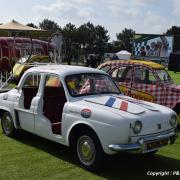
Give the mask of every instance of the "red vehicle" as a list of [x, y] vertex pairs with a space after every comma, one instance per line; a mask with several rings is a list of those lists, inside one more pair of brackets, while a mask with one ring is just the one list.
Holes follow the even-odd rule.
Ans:
[[34, 39], [18, 37], [15, 38], [11, 37], [0, 37], [0, 72], [9, 72], [12, 68], [15, 63], [19, 58], [32, 53], [32, 54], [41, 55], [48, 55], [49, 51], [53, 49], [54, 48], [53, 44], [51, 44], [45, 41]]
[[111, 61], [101, 64], [98, 68], [110, 74], [117, 83], [122, 93], [128, 96], [141, 100], [152, 102], [166, 106], [172, 108], [178, 115], [178, 122], [180, 127], [180, 85], [174, 85], [173, 81], [168, 73], [165, 69], [165, 67], [159, 64], [152, 62], [136, 60], [114, 60], [116, 61]]

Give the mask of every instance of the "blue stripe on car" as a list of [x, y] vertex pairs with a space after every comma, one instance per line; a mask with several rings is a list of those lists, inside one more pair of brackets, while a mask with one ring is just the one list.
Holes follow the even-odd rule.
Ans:
[[112, 97], [110, 97], [105, 104], [105, 106], [112, 107], [115, 102], [116, 99]]

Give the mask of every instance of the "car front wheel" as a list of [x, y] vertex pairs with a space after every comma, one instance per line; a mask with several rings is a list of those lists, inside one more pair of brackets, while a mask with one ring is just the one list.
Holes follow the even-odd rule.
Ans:
[[15, 133], [15, 129], [12, 117], [10, 113], [8, 112], [6, 112], [2, 115], [1, 122], [3, 133], [7, 136], [13, 136]]
[[80, 163], [81, 167], [82, 167], [87, 170], [91, 171], [95, 171], [99, 169], [102, 165], [102, 161], [104, 160], [104, 153], [102, 149], [101, 145], [98, 138], [94, 132], [88, 130], [86, 131], [80, 135], [78, 137], [76, 141], [76, 155]]

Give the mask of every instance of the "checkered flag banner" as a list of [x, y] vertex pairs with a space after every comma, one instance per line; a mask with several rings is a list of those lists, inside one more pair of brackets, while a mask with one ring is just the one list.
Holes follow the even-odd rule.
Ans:
[[159, 58], [161, 57], [166, 58], [168, 58], [173, 49], [173, 37], [171, 36], [160, 35], [136, 34], [134, 37], [133, 50], [133, 54], [136, 56], [143, 56]]

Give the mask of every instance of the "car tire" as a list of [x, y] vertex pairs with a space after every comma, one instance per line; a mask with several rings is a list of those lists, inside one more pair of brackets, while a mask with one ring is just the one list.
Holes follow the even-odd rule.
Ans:
[[14, 126], [13, 120], [11, 114], [8, 112], [4, 112], [6, 113], [3, 113], [1, 120], [1, 124], [3, 132], [5, 135], [11, 137], [15, 135], [16, 130]]
[[87, 130], [83, 132], [77, 137], [73, 148], [75, 152], [76, 157], [79, 162], [81, 167], [89, 171], [96, 171], [102, 168], [103, 161], [105, 160], [105, 155], [100, 142], [97, 136], [94, 132], [90, 130]]

